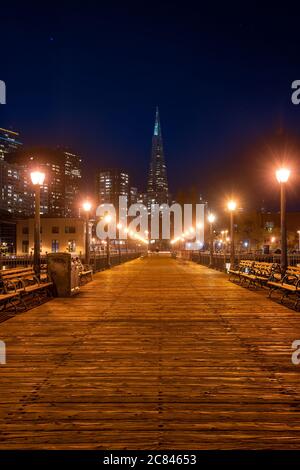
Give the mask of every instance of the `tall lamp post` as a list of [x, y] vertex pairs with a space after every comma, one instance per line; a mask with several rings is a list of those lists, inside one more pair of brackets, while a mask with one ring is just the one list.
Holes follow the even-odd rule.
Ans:
[[35, 188], [35, 212], [34, 235], [34, 260], [33, 258], [34, 271], [39, 278], [40, 273], [40, 188], [43, 184], [45, 179], [45, 173], [40, 171], [34, 171], [30, 173], [32, 183]]
[[86, 231], [85, 242], [85, 264], [88, 265], [90, 264], [90, 242], [89, 223], [89, 217], [92, 206], [92, 205], [89, 201], [85, 201], [82, 206], [85, 213], [85, 222], [86, 228], [85, 233]]
[[276, 176], [277, 180], [280, 185], [280, 204], [281, 226], [281, 269], [283, 273], [287, 267], [287, 244], [286, 221], [286, 184], [289, 178], [290, 174], [290, 170], [285, 168], [281, 168], [276, 171]]
[[211, 212], [208, 216], [208, 221], [210, 225], [210, 260], [209, 265], [212, 267], [214, 263], [213, 262], [213, 224], [215, 221], [216, 216], [212, 213]]
[[233, 268], [235, 261], [235, 255], [234, 236], [234, 213], [236, 209], [237, 205], [235, 201], [234, 200], [230, 200], [227, 205], [227, 207], [230, 213], [230, 261], [231, 269]]
[[300, 230], [297, 231], [298, 235], [298, 250], [300, 253]]
[[[110, 259], [110, 238], [108, 234], [107, 239], [107, 267], [109, 268], [111, 266]], [[112, 219], [111, 215], [108, 214], [104, 216], [104, 220], [106, 224], [108, 224], [110, 223]]]
[[121, 230], [123, 227], [121, 223], [118, 223], [117, 226], [119, 238], [118, 236], [118, 250], [119, 260], [119, 264], [121, 264], [121, 241], [120, 234]]

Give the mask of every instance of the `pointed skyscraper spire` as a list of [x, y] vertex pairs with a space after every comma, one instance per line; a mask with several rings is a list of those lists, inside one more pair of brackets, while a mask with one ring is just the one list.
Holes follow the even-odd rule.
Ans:
[[149, 172], [147, 193], [148, 203], [149, 208], [153, 204], [158, 203], [156, 204], [168, 203], [169, 196], [168, 193], [168, 185], [166, 167], [164, 156], [163, 145], [159, 113], [158, 107], [156, 107], [155, 123], [154, 127], [154, 131], [152, 139], [152, 150], [150, 166]]
[[161, 136], [160, 120], [159, 115], [159, 109], [157, 105], [156, 109], [156, 113], [154, 129], [154, 136]]

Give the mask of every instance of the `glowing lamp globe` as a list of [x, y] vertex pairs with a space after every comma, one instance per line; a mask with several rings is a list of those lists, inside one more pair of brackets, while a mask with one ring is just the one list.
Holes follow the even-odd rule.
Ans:
[[92, 205], [89, 201], [85, 201], [87, 202], [84, 202], [82, 206], [84, 211], [87, 212], [89, 212], [91, 209]]
[[216, 218], [214, 214], [210, 213], [208, 216], [208, 220], [210, 224], [211, 222], [211, 224], [214, 223]]
[[235, 211], [237, 206], [237, 203], [235, 201], [231, 200], [230, 200], [227, 205], [228, 210], [231, 211]]
[[281, 168], [276, 171], [276, 177], [278, 182], [281, 183], [286, 183], [288, 181], [290, 174], [290, 170], [286, 168]]
[[107, 214], [106, 216], [105, 214], [104, 220], [106, 224], [107, 222], [107, 224], [111, 222], [112, 218], [111, 215]]
[[30, 173], [31, 179], [33, 185], [39, 185], [39, 186], [43, 185], [45, 178], [45, 173], [44, 173], [40, 171], [34, 171]]

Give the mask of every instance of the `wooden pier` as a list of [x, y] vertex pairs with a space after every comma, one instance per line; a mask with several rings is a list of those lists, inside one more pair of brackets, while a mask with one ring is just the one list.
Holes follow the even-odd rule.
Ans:
[[6, 341], [7, 365], [0, 365], [0, 449], [300, 449], [300, 366], [291, 364], [292, 342], [300, 337], [300, 314], [270, 300], [264, 295], [229, 282], [226, 275], [189, 262], [177, 261], [166, 257], [155, 256], [136, 260], [95, 275], [94, 280], [85, 286], [77, 297], [68, 299], [55, 299], [28, 312], [20, 313], [0, 324], [0, 340]]

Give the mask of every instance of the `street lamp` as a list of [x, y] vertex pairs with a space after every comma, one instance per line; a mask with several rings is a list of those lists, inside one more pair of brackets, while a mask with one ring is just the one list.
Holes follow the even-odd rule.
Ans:
[[227, 207], [230, 213], [230, 263], [231, 269], [233, 268], [235, 261], [235, 256], [234, 237], [234, 213], [236, 209], [237, 205], [236, 201], [232, 200], [231, 200], [229, 201], [228, 202]]
[[212, 268], [213, 264], [213, 223], [214, 223], [216, 218], [214, 214], [212, 213], [211, 212], [208, 216], [208, 221], [210, 225], [210, 262], [209, 264]]
[[123, 227], [122, 223], [118, 223], [117, 226], [118, 232], [119, 230], [118, 237], [118, 250], [119, 260], [119, 264], [121, 264], [121, 246], [120, 231], [121, 231]]
[[[111, 266], [110, 259], [110, 238], [108, 234], [106, 239], [107, 243], [107, 267], [109, 268]], [[104, 221], [107, 225], [108, 224], [111, 222], [112, 218], [110, 214], [106, 214], [104, 217]]]
[[43, 184], [45, 179], [45, 173], [40, 171], [33, 171], [30, 175], [33, 186], [35, 186], [35, 213], [34, 236], [34, 261], [33, 259], [34, 271], [39, 278], [40, 273], [40, 188]]
[[290, 174], [290, 170], [286, 168], [281, 168], [276, 171], [276, 176], [277, 180], [280, 185], [280, 204], [281, 226], [281, 268], [282, 272], [285, 272], [287, 265], [287, 245], [286, 222], [286, 184], [289, 178]]
[[90, 250], [89, 223], [89, 214], [91, 210], [92, 206], [91, 202], [87, 201], [85, 201], [82, 206], [83, 209], [86, 215], [86, 228], [85, 247], [85, 264], [89, 265], [90, 261]]
[[297, 231], [299, 239], [298, 244], [298, 249], [300, 253], [300, 230]]

